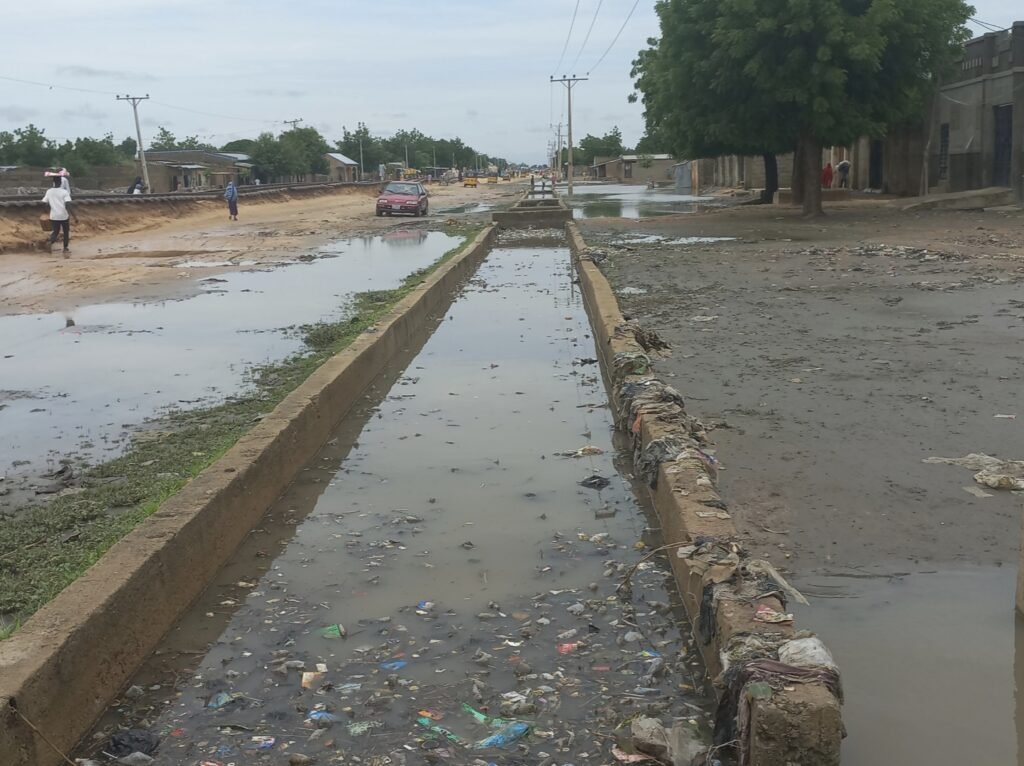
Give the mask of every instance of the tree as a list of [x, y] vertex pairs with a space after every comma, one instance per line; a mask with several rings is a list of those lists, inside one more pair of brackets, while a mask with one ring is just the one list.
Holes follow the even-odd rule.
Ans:
[[117, 151], [123, 159], [135, 160], [138, 150], [138, 145], [135, 139], [127, 136], [121, 143], [117, 145]]
[[656, 7], [661, 25], [661, 38], [652, 39], [634, 62], [633, 74], [638, 94], [642, 95], [649, 134], [666, 138], [682, 157], [761, 153], [767, 155], [796, 148], [799, 161], [793, 172], [804, 181], [803, 210], [806, 215], [821, 214], [821, 146], [846, 144], [863, 135], [882, 136], [887, 128], [920, 113], [942, 72], [951, 65], [969, 35], [964, 25], [973, 10], [962, 0], [672, 0], [659, 0]]
[[177, 148], [177, 140], [173, 133], [163, 126], [158, 126], [158, 130], [156, 135], [151, 141], [149, 150], [156, 151], [160, 151], [173, 150]]
[[579, 155], [574, 147], [574, 164], [581, 166], [591, 166], [597, 157], [608, 157], [613, 158], [618, 157], [625, 153], [625, 148], [623, 144], [621, 131], [615, 126], [601, 138], [589, 134], [579, 142]]
[[325, 154], [330, 151], [330, 147], [322, 135], [314, 127], [296, 127], [281, 134], [279, 140], [286, 152], [290, 156], [299, 158], [292, 175], [302, 175], [310, 173], [323, 174], [328, 171]]
[[200, 141], [197, 135], [189, 136], [178, 142], [173, 148], [187, 150], [217, 151], [216, 147], [206, 142]]
[[239, 139], [227, 143], [221, 147], [220, 151], [224, 152], [235, 153], [251, 154], [255, 141], [252, 139]]

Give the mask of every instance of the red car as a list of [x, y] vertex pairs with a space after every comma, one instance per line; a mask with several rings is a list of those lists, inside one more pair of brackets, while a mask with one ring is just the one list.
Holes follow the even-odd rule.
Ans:
[[387, 184], [378, 197], [376, 205], [376, 216], [399, 214], [411, 214], [415, 216], [427, 216], [429, 208], [427, 192], [423, 185], [417, 182], [392, 182]]

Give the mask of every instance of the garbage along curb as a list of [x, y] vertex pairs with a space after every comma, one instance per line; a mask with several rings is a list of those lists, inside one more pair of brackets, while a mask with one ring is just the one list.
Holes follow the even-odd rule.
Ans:
[[421, 331], [428, 318], [448, 308], [458, 286], [474, 274], [495, 241], [496, 227], [488, 227], [462, 252], [443, 265], [394, 307], [373, 332], [364, 333], [345, 349], [327, 361], [235, 445], [109, 551], [96, 564], [39, 611], [12, 637], [0, 643], [0, 764], [7, 766], [55, 766], [63, 761], [26, 723], [26, 718], [56, 747], [67, 753], [84, 736], [162, 639], [305, 465], [329, 438], [334, 428], [386, 366]]
[[619, 429], [632, 435], [637, 473], [651, 488], [651, 497], [662, 526], [664, 546], [719, 702], [716, 718], [716, 744], [737, 740], [741, 766], [786, 766], [794, 763], [834, 766], [839, 764], [843, 726], [841, 718], [842, 691], [838, 671], [823, 644], [809, 632], [796, 633], [785, 610], [786, 596], [800, 597], [768, 562], [749, 560], [739, 546], [736, 528], [715, 488], [715, 457], [703, 451], [703, 425], [687, 413], [681, 395], [653, 375], [649, 336], [623, 316], [610, 284], [594, 260], [601, 255], [587, 246], [575, 222], [565, 227]]

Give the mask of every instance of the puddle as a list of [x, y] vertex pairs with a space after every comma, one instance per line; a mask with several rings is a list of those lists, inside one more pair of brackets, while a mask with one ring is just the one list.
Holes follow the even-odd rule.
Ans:
[[488, 212], [494, 210], [494, 205], [490, 203], [471, 203], [442, 209], [438, 213], [447, 214], [475, 214]]
[[256, 265], [258, 261], [252, 260], [224, 261], [212, 261], [197, 259], [173, 263], [172, 266], [176, 268], [212, 268], [235, 267], [247, 267]]
[[571, 202], [574, 217], [578, 219], [609, 217], [634, 219], [697, 212], [714, 202], [709, 198], [678, 194], [671, 190], [649, 189], [644, 186], [611, 185], [587, 185], [577, 186]]
[[613, 245], [628, 246], [643, 244], [677, 246], [684, 246], [694, 244], [710, 244], [739, 241], [734, 237], [719, 237], [691, 236], [679, 238], [672, 238], [660, 235], [626, 234], [608, 242]]
[[[794, 581], [811, 599], [811, 607], [795, 607], [799, 624], [812, 627], [831, 649], [841, 669], [846, 698], [843, 715], [848, 734], [843, 746], [843, 766], [873, 766], [880, 763], [956, 766], [967, 763], [1024, 764], [1017, 751], [1024, 731], [1024, 703], [1016, 691], [1024, 681], [1024, 624], [1014, 616], [1015, 570], [1014, 566], [962, 569], [876, 580], [860, 571], [846, 577], [806, 575]], [[891, 572], [908, 571], [907, 562], [895, 564]]]
[[302, 348], [301, 340], [281, 328], [343, 317], [349, 296], [362, 290], [394, 288], [410, 273], [431, 263], [460, 242], [460, 238], [422, 230], [409, 234], [347, 240], [329, 245], [309, 260], [268, 270], [228, 274], [199, 282], [205, 292], [184, 300], [140, 304], [114, 303], [83, 307], [70, 314], [15, 315], [0, 317], [0, 377], [4, 388], [31, 393], [31, 397], [8, 398], [0, 402], [0, 431], [5, 435], [0, 451], [0, 475], [6, 472], [9, 484], [70, 454], [89, 461], [109, 459], [121, 451], [127, 430], [167, 408], [186, 408], [221, 399], [243, 386], [249, 366], [278, 360]]
[[[613, 427], [581, 298], [575, 288], [567, 249], [496, 249], [407, 368], [383, 380], [294, 484], [134, 680], [139, 689], [108, 713], [104, 727], [143, 725], [163, 738], [155, 764], [251, 762], [263, 750], [277, 763], [296, 753], [323, 761], [373, 764], [612, 762], [613, 729], [640, 712], [693, 728], [707, 723], [698, 654], [675, 622], [679, 607], [659, 561], [640, 563], [646, 518], [618, 467], [627, 472], [629, 456], [613, 445]], [[528, 723], [531, 731], [507, 748], [478, 750], [472, 745], [502, 730], [477, 721], [464, 703], [485, 714]], [[638, 563], [631, 593], [616, 594], [620, 576]], [[578, 483], [596, 475], [609, 481], [603, 489], [586, 489]], [[587, 446], [581, 458], [557, 456]]]

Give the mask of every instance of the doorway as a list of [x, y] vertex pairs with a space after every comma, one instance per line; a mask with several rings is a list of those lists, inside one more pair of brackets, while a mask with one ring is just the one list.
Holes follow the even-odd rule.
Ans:
[[873, 139], [870, 144], [869, 157], [869, 175], [868, 184], [869, 188], [879, 190], [883, 189], [884, 145], [883, 141], [878, 139]]
[[1012, 105], [994, 106], [994, 123], [995, 133], [994, 148], [993, 185], [1011, 187], [1011, 175], [1013, 122]]

